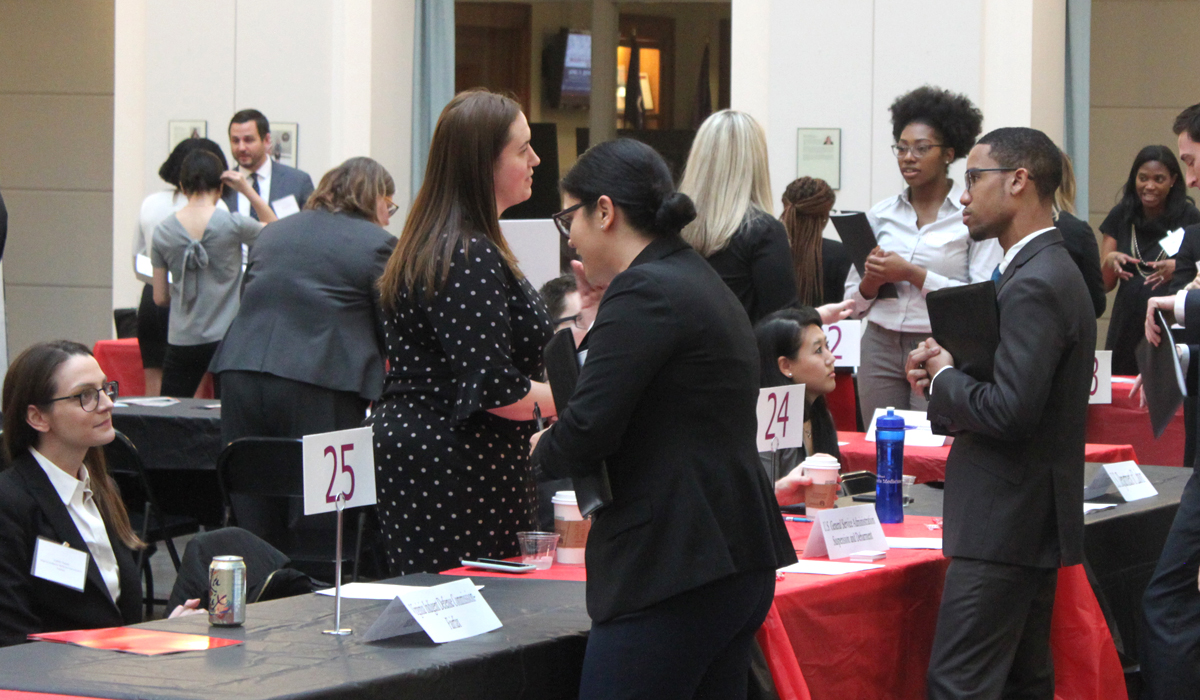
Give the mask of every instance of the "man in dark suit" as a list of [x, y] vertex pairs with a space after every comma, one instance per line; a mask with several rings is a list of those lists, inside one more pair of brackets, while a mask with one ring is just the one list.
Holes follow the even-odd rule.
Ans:
[[[249, 180], [252, 186], [271, 206], [278, 216], [282, 218], [303, 208], [314, 189], [311, 177], [307, 173], [275, 161], [269, 157], [272, 146], [269, 121], [260, 111], [247, 109], [236, 113], [231, 120], [229, 127], [230, 148], [242, 174]], [[238, 212], [256, 219], [257, 215], [246, 197], [227, 187], [222, 198], [231, 212]]]
[[1053, 225], [1052, 201], [1062, 175], [1058, 149], [1046, 135], [1031, 128], [1006, 128], [982, 137], [967, 159], [964, 219], [973, 240], [998, 239], [1006, 254], [996, 271], [1000, 337], [991, 381], [982, 381], [954, 368], [954, 359], [931, 338], [911, 353], [907, 368], [914, 387], [930, 387], [929, 420], [957, 436], [948, 459], [945, 489], [944, 553], [950, 558], [928, 674], [928, 698], [1053, 698], [1054, 676], [1049, 641], [1058, 567], [1082, 562], [1084, 433], [1096, 334], [1093, 310], [1085, 283]]
[[[1145, 620], [1139, 647], [1145, 698], [1153, 700], [1194, 696], [1200, 686], [1200, 533], [1200, 481], [1193, 472], [1185, 486], [1176, 515], [1154, 572], [1143, 597]], [[1176, 337], [1188, 347], [1181, 357], [1186, 367], [1187, 388], [1190, 398], [1200, 393], [1200, 347], [1194, 334], [1186, 330], [1200, 325], [1200, 292], [1182, 289], [1172, 296], [1156, 297], [1148, 301], [1146, 338], [1157, 346], [1160, 332], [1151, 315], [1158, 308], [1185, 327], [1185, 332]], [[1185, 109], [1176, 119], [1174, 126], [1187, 186], [1200, 188], [1200, 103]], [[1188, 230], [1177, 260], [1191, 259], [1191, 267], [1177, 262], [1175, 277], [1184, 286], [1195, 277], [1196, 232]]]

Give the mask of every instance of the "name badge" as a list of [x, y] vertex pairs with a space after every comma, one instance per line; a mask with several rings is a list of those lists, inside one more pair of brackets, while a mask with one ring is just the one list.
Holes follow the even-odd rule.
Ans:
[[279, 219], [285, 218], [293, 214], [299, 213], [300, 209], [297, 200], [294, 195], [289, 195], [271, 202], [271, 206], [274, 212]]
[[31, 575], [83, 592], [85, 586], [89, 557], [87, 550], [76, 550], [64, 544], [58, 544], [42, 537], [38, 537], [35, 546]]

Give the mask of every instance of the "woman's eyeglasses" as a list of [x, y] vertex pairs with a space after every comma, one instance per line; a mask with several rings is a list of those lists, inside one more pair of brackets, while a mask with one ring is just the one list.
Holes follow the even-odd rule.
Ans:
[[932, 148], [938, 148], [945, 146], [942, 144], [934, 144], [925, 143], [916, 145], [898, 144], [893, 144], [890, 148], [897, 158], [902, 158], [906, 156], [911, 152], [915, 158], [922, 158], [928, 154]]
[[390, 197], [385, 197], [385, 202], [387, 205], [387, 211], [389, 218], [393, 216], [398, 212], [399, 206], [394, 203]]
[[118, 381], [108, 381], [103, 383], [100, 389], [93, 387], [87, 387], [77, 394], [49, 399], [49, 403], [71, 399], [78, 399], [81, 407], [85, 412], [94, 412], [99, 406], [99, 396], [102, 393], [108, 396], [110, 400], [115, 401], [118, 395]]
[[570, 235], [570, 230], [574, 212], [583, 206], [584, 202], [581, 202], [552, 215], [552, 218], [559, 232], [565, 239], [569, 239]]

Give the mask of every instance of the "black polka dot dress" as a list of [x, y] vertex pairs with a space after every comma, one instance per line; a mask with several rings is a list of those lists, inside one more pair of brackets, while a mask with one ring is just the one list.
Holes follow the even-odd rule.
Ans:
[[373, 427], [380, 517], [392, 575], [446, 570], [468, 557], [506, 557], [518, 554], [516, 532], [536, 528], [536, 492], [528, 458], [532, 421], [510, 421], [491, 414], [486, 410], [514, 403], [529, 393], [530, 378], [541, 374], [543, 346], [552, 334], [551, 322], [539, 295], [526, 280], [517, 280], [488, 240], [472, 237], [467, 249], [454, 252], [448, 279], [432, 299], [420, 293], [404, 292], [393, 313], [383, 314], [389, 364], [387, 389], [368, 422]]

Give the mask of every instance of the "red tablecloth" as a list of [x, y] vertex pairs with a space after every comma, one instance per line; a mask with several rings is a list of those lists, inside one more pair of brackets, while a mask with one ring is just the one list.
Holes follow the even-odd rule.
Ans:
[[[775, 601], [758, 636], [782, 700], [804, 700], [830, 698], [925, 698], [925, 680], [947, 561], [937, 550], [890, 550], [880, 569], [835, 577], [787, 573], [776, 585]], [[1126, 700], [1123, 672], [1107, 626], [1081, 566], [1061, 570], [1051, 631], [1058, 698], [1075, 700]], [[442, 573], [452, 575], [518, 577], [581, 581], [587, 579], [584, 567], [555, 566], [548, 570], [524, 574], [507, 574], [459, 567]], [[909, 516], [903, 524], [882, 526], [888, 536], [939, 536], [925, 527], [933, 518]], [[811, 524], [786, 523], [794, 543], [803, 548]]]
[[109, 380], [116, 380], [119, 384], [119, 394], [123, 396], [141, 396], [145, 394], [145, 378], [137, 338], [128, 339], [106, 340], [97, 341], [93, 349], [97, 361]]
[[[950, 450], [950, 446], [934, 447], [921, 447], [906, 445], [904, 451], [904, 473], [915, 476], [917, 483], [932, 481], [944, 481], [946, 463]], [[876, 471], [876, 443], [866, 441], [864, 433], [838, 432], [839, 442], [848, 443], [840, 446], [842, 458], [843, 471]], [[1129, 460], [1138, 461], [1138, 454], [1130, 444], [1094, 444], [1088, 443], [1086, 447], [1085, 459], [1089, 462], [1109, 463]]]
[[1178, 409], [1174, 418], [1159, 439], [1154, 438], [1147, 409], [1139, 407], [1137, 397], [1128, 397], [1132, 377], [1114, 377], [1116, 381], [1112, 384], [1112, 404], [1089, 404], [1087, 420], [1087, 440], [1117, 444], [1128, 443], [1134, 447], [1143, 464], [1182, 467], [1185, 445], [1185, 425], [1183, 407]]

